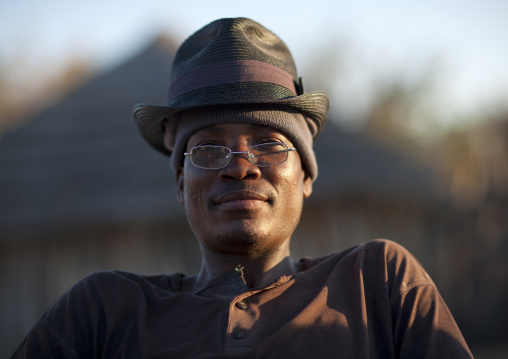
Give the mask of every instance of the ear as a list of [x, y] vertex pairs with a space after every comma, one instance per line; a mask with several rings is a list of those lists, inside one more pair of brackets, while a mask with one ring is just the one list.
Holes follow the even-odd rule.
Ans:
[[178, 202], [182, 205], [186, 204], [185, 203], [184, 196], [184, 172], [182, 167], [179, 167], [176, 172], [176, 179], [177, 189], [176, 187], [177, 194], [176, 192]]
[[303, 192], [304, 198], [309, 198], [312, 193], [312, 189], [313, 181], [311, 177], [305, 172], [307, 171], [302, 171], [303, 177]]

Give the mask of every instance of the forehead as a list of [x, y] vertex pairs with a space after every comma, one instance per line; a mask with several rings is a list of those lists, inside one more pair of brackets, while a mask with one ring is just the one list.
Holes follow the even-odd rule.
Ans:
[[189, 142], [197, 138], [210, 137], [235, 138], [245, 137], [248, 138], [254, 138], [265, 136], [276, 136], [282, 139], [288, 140], [286, 136], [282, 132], [270, 127], [261, 125], [237, 123], [222, 123], [209, 126], [201, 129], [193, 133], [189, 138]]

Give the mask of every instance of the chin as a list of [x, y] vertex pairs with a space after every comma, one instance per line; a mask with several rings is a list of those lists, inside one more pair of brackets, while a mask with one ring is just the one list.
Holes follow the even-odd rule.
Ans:
[[253, 231], [237, 230], [239, 231], [231, 231], [219, 234], [217, 238], [218, 242], [224, 245], [231, 246], [256, 246], [263, 241], [266, 236], [261, 235], [258, 233], [253, 233]]
[[267, 236], [266, 234], [262, 234], [257, 230], [231, 230], [233, 231], [224, 232], [219, 234], [216, 239], [220, 247], [223, 248], [226, 253], [237, 254], [241, 254], [259, 252], [260, 248], [266, 240]]

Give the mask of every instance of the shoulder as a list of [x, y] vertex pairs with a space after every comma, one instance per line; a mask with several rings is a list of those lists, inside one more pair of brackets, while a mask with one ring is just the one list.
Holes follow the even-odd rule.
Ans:
[[416, 286], [429, 284], [434, 285], [430, 277], [416, 257], [400, 244], [386, 239], [379, 239], [370, 241], [362, 245], [362, 250], [364, 267], [377, 271], [381, 269], [385, 271], [385, 279], [389, 284], [397, 286], [402, 291], [408, 290]]
[[385, 239], [375, 239], [346, 249], [340, 252], [331, 254], [318, 258], [305, 258], [303, 260], [307, 268], [312, 267], [326, 261], [353, 261], [356, 263], [371, 263], [381, 261], [385, 263], [398, 262], [406, 260], [412, 261], [415, 260], [408, 250], [399, 244], [393, 241]]
[[374, 239], [361, 244], [357, 246], [358, 251], [362, 252], [367, 255], [379, 256], [383, 256], [389, 259], [392, 259], [396, 257], [413, 257], [410, 253], [406, 248], [399, 244], [393, 241], [386, 239]]
[[[179, 278], [181, 274], [151, 276], [119, 271], [99, 271], [82, 278], [64, 293], [39, 319], [20, 347], [19, 353], [48, 352], [47, 357], [93, 357], [92, 350], [98, 350], [107, 340], [111, 343], [121, 343], [128, 327], [136, 333], [140, 314], [148, 310], [154, 301], [167, 298], [173, 294], [171, 283], [173, 278]], [[40, 357], [37, 355], [26, 355], [32, 357]]]
[[425, 285], [434, 285], [431, 279], [417, 259], [403, 246], [393, 241], [385, 239], [375, 239], [349, 248], [343, 251], [320, 258], [305, 259], [305, 266], [309, 268], [314, 267], [329, 267], [328, 270], [338, 272], [349, 276], [361, 278], [361, 281], [365, 284], [374, 285], [374, 283], [381, 285], [390, 290], [391, 294], [399, 294], [416, 286]]
[[176, 292], [171, 284], [175, 282], [174, 278], [178, 278], [182, 275], [178, 273], [171, 275], [144, 275], [123, 271], [98, 271], [87, 276], [81, 279], [68, 289], [60, 299], [60, 301], [90, 305], [94, 303], [101, 303], [100, 305], [107, 303], [114, 305], [120, 305], [127, 302], [127, 298], [131, 301], [135, 301], [136, 297], [141, 299], [145, 298], [167, 296]]
[[177, 275], [168, 276], [164, 275], [158, 276], [149, 276], [120, 271], [98, 271], [87, 276], [78, 281], [71, 287], [44, 313], [39, 322], [60, 328], [63, 323], [70, 321], [92, 326], [93, 317], [110, 321], [112, 317], [121, 317], [124, 313], [128, 313], [137, 308], [142, 307], [145, 303], [172, 295], [170, 283], [170, 278]]
[[101, 293], [116, 292], [120, 289], [132, 289], [143, 285], [146, 280], [143, 276], [132, 273], [119, 271], [108, 271], [103, 271], [95, 272], [85, 277], [80, 280], [70, 288], [70, 292], [78, 292], [85, 291], [89, 293], [94, 292]]
[[393, 241], [385, 239], [376, 239], [363, 243], [357, 247], [357, 254], [365, 263], [379, 263], [388, 268], [388, 270], [397, 271], [408, 268], [408, 266], [413, 267], [421, 267], [421, 265], [417, 259], [403, 246]]

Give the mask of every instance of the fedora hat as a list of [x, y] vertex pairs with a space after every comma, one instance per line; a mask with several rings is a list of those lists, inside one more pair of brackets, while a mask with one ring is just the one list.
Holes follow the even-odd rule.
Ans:
[[217, 20], [200, 29], [183, 42], [177, 52], [173, 61], [166, 105], [162, 106], [141, 103], [134, 106], [135, 121], [144, 139], [156, 149], [167, 155], [172, 155], [175, 138], [164, 141], [164, 131], [170, 131], [174, 137], [178, 136], [177, 129], [182, 111], [213, 107], [222, 108], [244, 106], [251, 108], [258, 105], [265, 109], [295, 111], [302, 113], [313, 140], [318, 135], [324, 124], [329, 106], [328, 95], [324, 92], [304, 93], [301, 78], [297, 77], [296, 67], [289, 49], [276, 35], [255, 21], [245, 18], [228, 18]]

